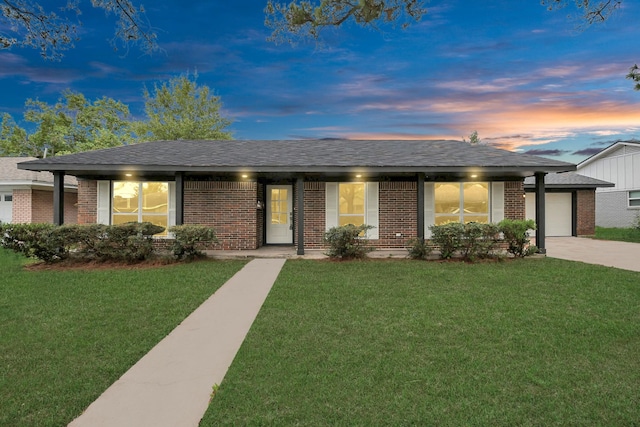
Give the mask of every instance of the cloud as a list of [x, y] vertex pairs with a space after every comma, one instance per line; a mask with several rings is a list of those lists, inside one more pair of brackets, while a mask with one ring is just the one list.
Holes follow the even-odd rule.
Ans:
[[60, 64], [47, 63], [43, 67], [41, 63], [38, 67], [30, 65], [26, 58], [9, 52], [0, 52], [0, 63], [2, 66], [0, 69], [0, 79], [5, 78], [18, 78], [23, 81], [39, 83], [62, 84], [67, 85], [71, 83], [85, 78], [81, 70], [66, 68]]
[[562, 156], [570, 152], [570, 151], [566, 150], [554, 149], [530, 149], [532, 150], [527, 150], [523, 152], [526, 154], [541, 156]]
[[597, 148], [593, 147], [595, 148], [587, 148], [575, 151], [571, 154], [575, 155], [586, 156], [591, 156], [598, 153], [602, 151], [602, 148]]

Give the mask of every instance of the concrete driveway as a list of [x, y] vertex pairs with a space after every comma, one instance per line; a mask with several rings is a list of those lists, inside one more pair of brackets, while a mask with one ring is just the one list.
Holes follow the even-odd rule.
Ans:
[[599, 240], [586, 238], [572, 237], [547, 237], [546, 242], [547, 256], [562, 259], [614, 267], [616, 268], [640, 272], [640, 244], [614, 241]]

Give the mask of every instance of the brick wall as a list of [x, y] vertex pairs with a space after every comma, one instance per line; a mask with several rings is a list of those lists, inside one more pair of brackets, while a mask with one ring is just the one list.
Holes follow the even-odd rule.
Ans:
[[12, 215], [12, 223], [32, 223], [32, 199], [31, 197], [32, 189], [14, 189], [13, 192]]
[[[417, 236], [417, 182], [380, 182], [379, 187], [379, 240], [371, 241], [374, 246], [384, 248], [404, 248], [408, 240]], [[401, 236], [395, 236], [399, 232]]]
[[578, 236], [585, 235], [595, 235], [595, 190], [576, 190], [577, 204], [577, 224], [576, 231]]
[[[403, 248], [409, 239], [417, 236], [417, 182], [381, 182], [379, 188], [379, 239], [369, 242], [374, 246], [380, 248]], [[305, 249], [317, 249], [324, 248], [323, 237], [326, 225], [325, 210], [325, 182], [305, 182], [304, 206], [305, 232]], [[396, 233], [400, 233], [402, 235], [396, 238]]]
[[[15, 223], [53, 223], [53, 191], [29, 189], [17, 189], [13, 191], [12, 221]], [[65, 192], [64, 197], [64, 224], [76, 224], [78, 219], [77, 203], [78, 197], [77, 193]]]
[[97, 181], [93, 180], [78, 180], [78, 197], [77, 218], [78, 224], [93, 224], [97, 222]]
[[504, 211], [505, 218], [516, 220], [525, 220], [525, 200], [524, 195], [525, 193], [523, 181], [507, 181], [505, 184]]
[[[325, 231], [326, 224], [325, 213], [325, 182], [305, 182], [304, 187], [305, 191], [304, 196], [304, 219], [305, 223], [304, 238], [305, 248], [314, 249], [323, 248], [323, 235]], [[297, 227], [295, 227], [296, 232], [297, 234]]]
[[257, 234], [259, 232], [257, 224], [261, 213], [256, 207], [258, 196], [258, 184], [254, 182], [193, 181], [185, 181], [184, 186], [184, 224], [199, 224], [215, 228], [217, 236], [220, 241], [218, 248], [228, 250], [257, 249], [259, 242]]

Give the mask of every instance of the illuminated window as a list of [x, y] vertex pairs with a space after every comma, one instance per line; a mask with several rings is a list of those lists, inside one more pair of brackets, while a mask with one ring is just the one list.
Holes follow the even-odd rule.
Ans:
[[434, 187], [435, 204], [434, 208], [435, 218], [435, 224], [440, 225], [452, 222], [459, 222], [466, 223], [470, 222], [489, 223], [489, 184], [482, 182], [474, 182], [472, 183], [436, 183]]
[[113, 188], [112, 213], [112, 224], [120, 224], [130, 222], [148, 222], [165, 228], [164, 232], [157, 234], [163, 236], [167, 234], [168, 220], [169, 211], [168, 206], [169, 199], [168, 182], [144, 182], [122, 181], [113, 181]]
[[272, 224], [287, 224], [289, 219], [288, 193], [288, 189], [284, 188], [271, 188], [271, 195], [270, 199], [271, 203], [271, 209], [270, 216]]
[[339, 196], [338, 222], [339, 226], [350, 224], [357, 226], [365, 224], [365, 183], [340, 183], [338, 188]]

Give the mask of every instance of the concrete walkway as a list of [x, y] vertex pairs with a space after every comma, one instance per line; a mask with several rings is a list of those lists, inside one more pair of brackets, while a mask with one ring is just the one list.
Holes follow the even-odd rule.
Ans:
[[624, 242], [600, 240], [587, 238], [571, 237], [547, 237], [545, 243], [547, 251], [547, 256], [551, 257], [600, 265], [607, 266], [634, 271], [640, 271], [640, 244]]
[[86, 411], [69, 425], [75, 427], [91, 426], [136, 427], [146, 426], [163, 427], [197, 426], [207, 408], [213, 385], [220, 384], [286, 260], [284, 259], [254, 259], [226, 283], [89, 406]]

